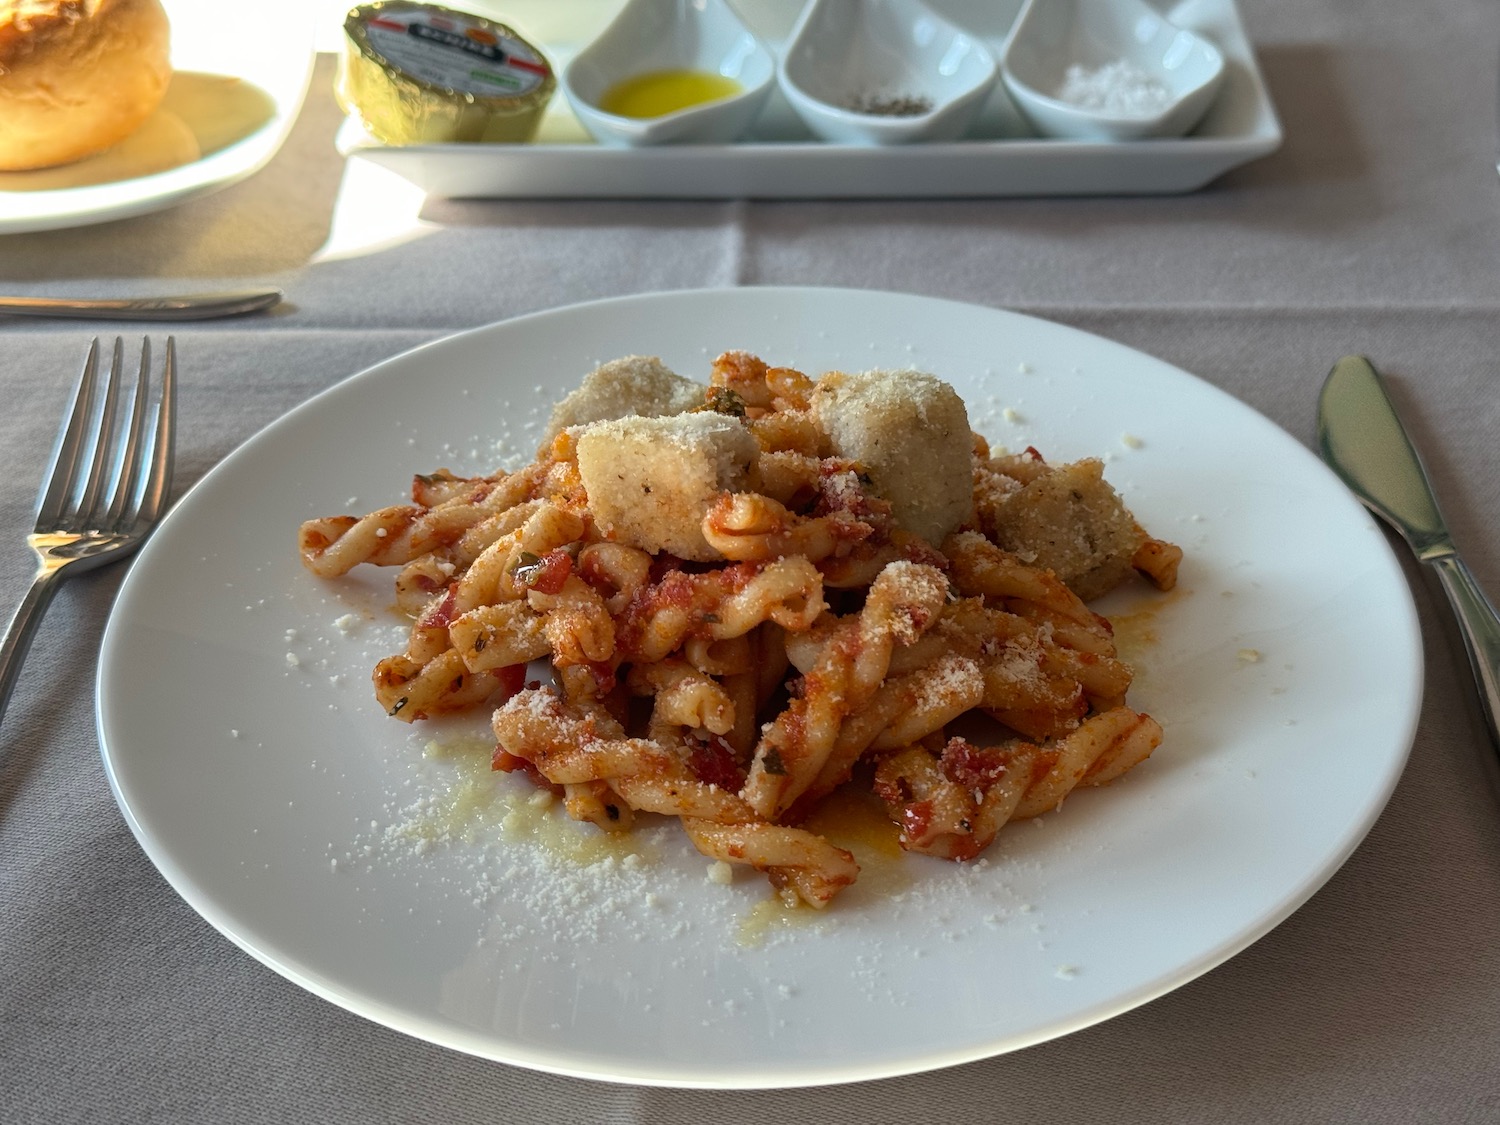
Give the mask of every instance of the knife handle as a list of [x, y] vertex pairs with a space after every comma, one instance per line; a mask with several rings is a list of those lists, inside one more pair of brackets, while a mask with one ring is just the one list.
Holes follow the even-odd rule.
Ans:
[[237, 316], [269, 308], [283, 300], [282, 290], [263, 288], [176, 296], [110, 299], [75, 299], [10, 296], [0, 296], [0, 315], [87, 319], [182, 321]]
[[1492, 743], [1500, 754], [1500, 619], [1495, 608], [1478, 585], [1466, 564], [1455, 553], [1429, 561], [1435, 569], [1457, 619], [1481, 700]]

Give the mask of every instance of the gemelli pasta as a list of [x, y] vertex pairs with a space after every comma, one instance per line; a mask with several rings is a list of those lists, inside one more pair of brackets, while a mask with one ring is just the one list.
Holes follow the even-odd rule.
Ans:
[[411, 503], [305, 522], [298, 537], [302, 560], [315, 575], [333, 580], [363, 562], [396, 568], [396, 604], [413, 619], [406, 649], [382, 659], [372, 673], [376, 700], [392, 718], [410, 723], [446, 712], [493, 708], [494, 769], [520, 773], [563, 798], [568, 814], [608, 832], [629, 831], [638, 813], [678, 817], [692, 845], [708, 857], [761, 870], [786, 901], [822, 908], [859, 876], [853, 856], [803, 826], [822, 801], [854, 777], [874, 787], [908, 850], [958, 861], [977, 857], [1006, 823], [1056, 809], [1074, 789], [1108, 783], [1147, 758], [1162, 740], [1160, 725], [1125, 702], [1133, 672], [1117, 655], [1109, 622], [1085, 604], [1137, 573], [1162, 591], [1174, 587], [1181, 550], [1142, 531], [1092, 460], [1053, 467], [1038, 454], [992, 455], [951, 386], [917, 371], [830, 372], [817, 379], [733, 350], [715, 360], [706, 386], [680, 377], [655, 358], [626, 357], [598, 367], [557, 409], [537, 459], [518, 471], [464, 479], [444, 470], [414, 478]]

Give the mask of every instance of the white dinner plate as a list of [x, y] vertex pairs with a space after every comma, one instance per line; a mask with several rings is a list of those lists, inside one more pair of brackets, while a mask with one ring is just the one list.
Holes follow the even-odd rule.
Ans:
[[[300, 0], [260, 0], [256, 3], [232, 4], [211, 0], [162, 0], [170, 21], [174, 80], [163, 108], [173, 114], [172, 130], [187, 128], [205, 154], [196, 160], [155, 173], [72, 186], [68, 168], [26, 173], [0, 173], [0, 234], [50, 230], [87, 225], [159, 211], [236, 183], [263, 167], [282, 145], [301, 107], [314, 64], [313, 24]], [[120, 147], [129, 150], [140, 137], [124, 141]]]
[[[632, 1083], [732, 1087], [791, 1086], [879, 1078], [996, 1055], [1089, 1026], [1159, 996], [1219, 964], [1285, 919], [1342, 864], [1378, 816], [1404, 765], [1418, 715], [1422, 670], [1414, 604], [1387, 541], [1340, 484], [1299, 442], [1227, 394], [1154, 358], [1066, 327], [994, 309], [884, 292], [751, 287], [645, 295], [549, 311], [467, 332], [395, 357], [320, 394], [250, 440], [190, 490], [147, 545], [124, 584], [105, 634], [97, 692], [105, 763], [119, 803], [144, 850], [189, 903], [233, 941], [296, 983], [354, 1012], [429, 1041], [525, 1067]], [[1165, 725], [1166, 741], [1151, 759], [1111, 787], [1075, 794], [1058, 813], [1006, 828], [981, 863], [881, 859], [823, 915], [784, 926], [752, 871], [720, 886], [671, 821], [649, 831], [638, 860], [588, 852], [600, 834], [527, 806], [524, 780], [465, 768], [460, 735], [486, 730], [486, 715], [423, 731], [384, 716], [368, 688], [373, 662], [404, 644], [385, 570], [326, 583], [303, 570], [294, 547], [302, 519], [401, 502], [413, 473], [529, 459], [548, 408], [601, 359], [659, 353], [673, 369], [705, 379], [712, 356], [733, 347], [809, 371], [915, 366], [950, 380], [969, 401], [973, 426], [1010, 449], [1033, 445], [1057, 462], [1097, 454], [1146, 528], [1186, 549], [1179, 591], [1163, 596], [1141, 586], [1102, 602], [1139, 674], [1130, 699]]]

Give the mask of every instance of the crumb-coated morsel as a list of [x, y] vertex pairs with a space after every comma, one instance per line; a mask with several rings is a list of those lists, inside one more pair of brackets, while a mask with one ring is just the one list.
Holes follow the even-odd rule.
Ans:
[[[1031, 458], [1022, 467], [1031, 480], [1013, 491], [993, 494], [990, 502], [980, 504], [980, 524], [1001, 546], [1019, 556], [1027, 564], [1051, 570], [1084, 601], [1103, 595], [1131, 575], [1134, 554], [1147, 537], [1110, 484], [1102, 478], [1103, 466], [1099, 459], [1086, 459], [1053, 468]], [[1000, 458], [991, 463], [1004, 477], [1012, 459]]]
[[740, 420], [710, 411], [658, 417], [627, 417], [595, 423], [578, 430], [577, 462], [595, 520], [600, 531], [616, 541], [654, 553], [664, 551], [687, 560], [722, 561], [722, 556], [706, 542], [700, 527], [708, 509], [720, 492], [745, 490], [758, 454], [758, 444]]
[[543, 442], [544, 449], [559, 432], [568, 427], [632, 416], [657, 416], [678, 414], [702, 404], [706, 387], [673, 372], [657, 357], [632, 355], [608, 361], [585, 376], [580, 385], [553, 409]]
[[832, 372], [820, 379], [812, 396], [813, 411], [838, 456], [861, 463], [869, 475], [875, 492], [890, 503], [897, 525], [937, 545], [973, 514], [973, 488], [970, 429], [964, 402], [951, 386], [933, 376], [915, 371], [874, 370], [861, 373]]

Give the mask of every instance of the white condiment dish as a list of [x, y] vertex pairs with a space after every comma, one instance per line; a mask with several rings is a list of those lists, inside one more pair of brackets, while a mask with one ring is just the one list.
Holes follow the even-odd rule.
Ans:
[[[670, 143], [731, 143], [752, 124], [775, 85], [775, 58], [724, 0], [629, 0], [606, 29], [565, 66], [560, 79], [564, 93], [581, 123], [601, 143], [620, 145], [652, 145]], [[606, 112], [599, 104], [611, 87], [629, 78], [658, 71], [698, 71], [720, 75], [739, 83], [738, 93], [655, 117], [637, 118]]]
[[[1004, 84], [1022, 115], [1043, 135], [1064, 138], [1109, 141], [1181, 136], [1198, 124], [1217, 94], [1225, 72], [1224, 54], [1203, 36], [1172, 23], [1143, 0], [1026, 0], [1002, 52], [1001, 68]], [[1063, 98], [1071, 67], [1095, 76], [1106, 67], [1124, 68], [1153, 85], [1160, 96], [1158, 103], [1092, 108]]]
[[850, 144], [896, 144], [957, 139], [966, 134], [998, 78], [998, 60], [983, 41], [934, 12], [919, 0], [810, 0], [799, 15], [778, 65], [778, 78], [783, 95], [810, 130], [825, 141]]

